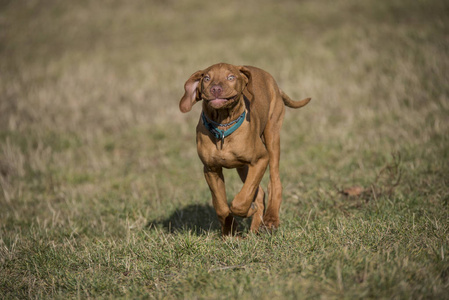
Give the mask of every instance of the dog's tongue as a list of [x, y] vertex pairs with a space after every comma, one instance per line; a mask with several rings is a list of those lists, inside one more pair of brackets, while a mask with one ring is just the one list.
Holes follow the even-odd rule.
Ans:
[[218, 98], [210, 101], [211, 105], [215, 106], [223, 104], [228, 100], [226, 99], [220, 99]]

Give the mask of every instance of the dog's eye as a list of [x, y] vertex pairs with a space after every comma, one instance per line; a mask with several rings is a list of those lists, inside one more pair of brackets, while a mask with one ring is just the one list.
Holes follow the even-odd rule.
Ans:
[[210, 77], [211, 76], [207, 75], [205, 76], [204, 76], [203, 80], [207, 82], [210, 81]]
[[227, 80], [231, 81], [235, 79], [235, 76], [233, 75], [229, 75], [227, 78]]

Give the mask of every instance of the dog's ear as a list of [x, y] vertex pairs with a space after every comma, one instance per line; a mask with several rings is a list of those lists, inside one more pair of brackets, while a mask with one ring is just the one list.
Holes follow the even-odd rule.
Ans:
[[241, 74], [245, 81], [246, 87], [249, 93], [253, 95], [252, 90], [252, 79], [251, 72], [247, 67], [243, 66], [238, 66], [238, 68]]
[[244, 79], [246, 84], [248, 84], [250, 82], [251, 78], [251, 72], [244, 66], [239, 66], [238, 68]]
[[204, 73], [203, 70], [200, 70], [191, 75], [189, 79], [186, 82], [184, 86], [185, 92], [184, 96], [180, 99], [179, 108], [181, 112], [185, 113], [190, 111], [194, 104], [201, 100], [201, 88], [200, 81], [202, 78]]

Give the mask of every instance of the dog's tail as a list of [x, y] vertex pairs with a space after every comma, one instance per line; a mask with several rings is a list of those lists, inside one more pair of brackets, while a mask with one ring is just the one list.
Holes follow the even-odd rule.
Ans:
[[310, 102], [311, 98], [307, 98], [299, 101], [295, 101], [293, 100], [286, 94], [281, 90], [280, 91], [284, 104], [291, 108], [300, 108], [306, 105]]

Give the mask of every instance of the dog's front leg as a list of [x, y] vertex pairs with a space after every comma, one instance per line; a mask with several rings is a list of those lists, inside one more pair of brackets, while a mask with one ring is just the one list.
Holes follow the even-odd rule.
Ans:
[[209, 186], [212, 195], [213, 205], [215, 209], [217, 215], [222, 227], [222, 235], [233, 235], [237, 229], [237, 225], [236, 221], [231, 214], [228, 204], [227, 205], [226, 193], [222, 168], [212, 168], [208, 166], [204, 166], [204, 172], [205, 178]]
[[255, 163], [248, 166], [248, 172], [243, 186], [241, 190], [235, 197], [230, 206], [230, 209], [233, 215], [244, 217], [250, 217], [257, 212], [258, 209], [254, 201], [258, 191], [260, 183], [266, 170], [268, 163], [268, 155], [269, 154], [265, 153], [258, 158]]

